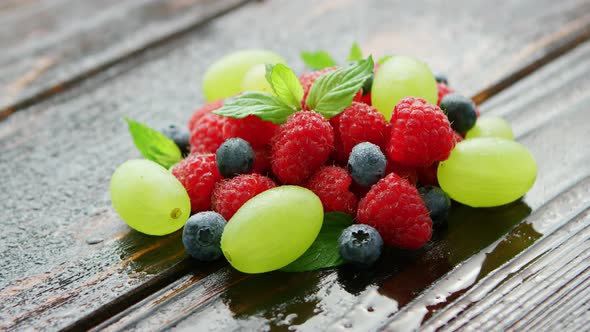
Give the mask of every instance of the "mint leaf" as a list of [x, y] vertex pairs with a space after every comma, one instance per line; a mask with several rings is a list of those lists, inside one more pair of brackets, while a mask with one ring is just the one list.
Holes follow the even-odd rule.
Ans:
[[312, 85], [306, 100], [306, 104], [312, 109], [320, 113], [328, 119], [340, 113], [347, 107], [351, 105], [354, 96], [361, 88], [366, 80], [371, 77], [374, 65], [371, 55], [367, 59], [361, 60], [355, 64], [350, 66], [341, 68], [335, 71], [320, 76]]
[[339, 249], [338, 240], [343, 230], [352, 224], [352, 216], [341, 212], [331, 212], [325, 214], [323, 224], [319, 234], [314, 242], [306, 252], [295, 261], [280, 270], [290, 272], [298, 272], [309, 271], [340, 266], [344, 263], [339, 253]]
[[283, 64], [266, 64], [266, 78], [276, 95], [286, 104], [298, 109], [301, 108], [301, 101], [303, 97], [303, 88], [298, 78], [292, 70]]
[[138, 122], [125, 117], [129, 131], [132, 137], [134, 144], [145, 158], [155, 162], [166, 168], [168, 168], [173, 165], [182, 160], [181, 152], [176, 144], [166, 136], [160, 132]]
[[349, 61], [357, 61], [362, 60], [363, 54], [362, 56], [362, 51], [358, 44], [359, 43], [354, 42], [350, 50], [349, 55], [347, 59]]
[[254, 115], [265, 121], [269, 121], [278, 124], [283, 124], [290, 115], [297, 111], [297, 109], [284, 103], [283, 101], [276, 96], [263, 92], [247, 92], [243, 94], [227, 101], [224, 104], [220, 109], [213, 111], [214, 114], [234, 118], [244, 118], [250, 115]]
[[302, 52], [300, 56], [303, 61], [306, 65], [312, 69], [317, 70], [323, 69], [328, 67], [332, 67], [336, 65], [335, 61], [327, 52], [323, 51], [318, 51], [314, 52]]
[[392, 55], [388, 55], [384, 56], [379, 59], [378, 59], [377, 63], [380, 65], [381, 65], [391, 58], [392, 58]]

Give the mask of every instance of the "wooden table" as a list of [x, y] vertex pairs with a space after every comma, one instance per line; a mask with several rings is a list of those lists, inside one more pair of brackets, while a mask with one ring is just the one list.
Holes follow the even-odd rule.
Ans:
[[[444, 1], [318, 0], [248, 2], [244, 0], [145, 0], [141, 1], [5, 0], [0, 5], [0, 224], [0, 330], [157, 330], [166, 328], [197, 331], [270, 330], [334, 331], [483, 330], [577, 331], [590, 329], [590, 41], [590, 2], [583, 0]], [[538, 182], [522, 200], [499, 208], [475, 209], [455, 204], [447, 225], [424, 249], [412, 253], [389, 250], [376, 268], [366, 271], [343, 269], [294, 274], [280, 272], [245, 276], [221, 262], [205, 264], [188, 259], [177, 233], [162, 237], [149, 237], [130, 230], [112, 210], [107, 187], [114, 168], [127, 159], [138, 157], [121, 117], [128, 116], [155, 126], [186, 121], [194, 108], [202, 104], [201, 78], [208, 65], [231, 50], [255, 47], [271, 49], [283, 54], [299, 73], [304, 69], [298, 55], [301, 50], [325, 49], [343, 58], [355, 39], [368, 54], [400, 53], [418, 56], [449, 76], [452, 87], [475, 98], [484, 113], [502, 116], [511, 122], [518, 140], [531, 149], [539, 164]]]

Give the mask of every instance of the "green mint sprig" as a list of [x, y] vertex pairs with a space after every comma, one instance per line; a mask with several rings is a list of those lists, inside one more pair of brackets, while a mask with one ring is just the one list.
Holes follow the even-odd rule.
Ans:
[[339, 253], [339, 249], [338, 240], [343, 230], [352, 224], [353, 220], [350, 215], [340, 212], [325, 213], [322, 227], [316, 239], [307, 251], [295, 261], [282, 268], [281, 271], [292, 272], [299, 272], [316, 270], [336, 267], [345, 263]]
[[147, 159], [155, 162], [166, 168], [168, 168], [173, 165], [182, 160], [182, 155], [180, 150], [174, 142], [162, 133], [143, 124], [125, 117], [125, 119], [128, 125], [128, 129], [135, 145], [142, 155]]
[[351, 105], [355, 94], [360, 90], [366, 80], [372, 76], [374, 64], [371, 55], [367, 59], [361, 60], [350, 66], [344, 67], [332, 72], [323, 75], [318, 78], [311, 87], [306, 100], [308, 107], [320, 113], [328, 119], [340, 113], [347, 107]]
[[301, 101], [303, 97], [304, 91], [298, 78], [292, 70], [283, 64], [266, 64], [266, 78], [273, 90], [276, 96], [288, 105], [296, 109], [301, 107]]
[[220, 109], [214, 111], [213, 113], [222, 116], [234, 118], [244, 118], [250, 115], [254, 115], [265, 121], [269, 121], [278, 124], [283, 124], [290, 115], [301, 109], [301, 100], [303, 96], [303, 89], [295, 73], [289, 68], [281, 63], [274, 65], [267, 65], [265, 77], [275, 93], [274, 95], [266, 92], [248, 92], [226, 101]]
[[363, 59], [363, 54], [361, 49], [357, 42], [354, 42], [350, 49], [348, 58], [346, 59], [349, 61], [358, 61]]
[[307, 52], [303, 51], [305, 52], [301, 52], [300, 56], [304, 63], [310, 68], [314, 70], [318, 70], [330, 67], [333, 67], [337, 65], [336, 61], [332, 57], [328, 52], [324, 51]]

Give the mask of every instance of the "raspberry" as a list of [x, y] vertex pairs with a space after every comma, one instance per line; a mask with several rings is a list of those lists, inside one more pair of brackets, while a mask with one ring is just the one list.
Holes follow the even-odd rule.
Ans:
[[419, 168], [416, 169], [418, 177], [418, 182], [422, 185], [440, 186], [439, 185], [437, 176], [438, 162], [436, 162], [428, 166]]
[[363, 199], [359, 203], [357, 215], [357, 222], [375, 227], [380, 234], [385, 244], [403, 249], [418, 249], [431, 239], [432, 231], [432, 221], [429, 216], [429, 212], [416, 188], [405, 180], [393, 173], [388, 175], [375, 184]]
[[281, 125], [272, 141], [271, 152], [271, 166], [273, 172], [281, 182], [291, 184], [300, 184], [312, 174], [327, 161], [329, 156], [333, 149], [334, 141], [334, 133], [330, 124], [323, 116], [318, 113], [310, 111], [301, 111], [295, 113], [288, 118], [285, 124]]
[[214, 154], [192, 154], [174, 166], [171, 173], [179, 180], [186, 190], [189, 196], [191, 202], [192, 212], [197, 212], [210, 210], [211, 206], [211, 194], [215, 184], [222, 178], [217, 169]]
[[438, 84], [437, 82], [438, 96], [437, 105], [440, 106], [441, 101], [443, 97], [447, 95], [447, 94], [454, 93], [454, 90], [450, 88], [447, 84], [443, 82], [439, 82]]
[[255, 196], [269, 189], [276, 187], [276, 184], [269, 178], [259, 174], [243, 174], [230, 179], [219, 182], [215, 185], [212, 196], [211, 203], [214, 210], [222, 215], [227, 221], [231, 218], [243, 204]]
[[188, 128], [190, 132], [192, 132], [194, 128], [196, 123], [202, 116], [222, 107], [225, 100], [221, 99], [220, 100], [214, 101], [207, 104], [203, 106], [195, 111], [194, 112], [189, 120], [188, 124]]
[[408, 181], [412, 185], [416, 186], [418, 182], [418, 174], [416, 168], [408, 166], [389, 160], [388, 160], [385, 174], [395, 173], [400, 177]]
[[264, 174], [269, 170], [271, 161], [270, 156], [270, 148], [266, 147], [256, 148], [254, 150], [255, 156], [253, 168], [252, 173]]
[[228, 118], [211, 113], [203, 115], [203, 116], [195, 122], [190, 139], [191, 149], [191, 153], [214, 153], [225, 140], [222, 134], [222, 129]]
[[319, 169], [316, 173], [311, 176], [306, 185], [306, 187], [315, 193], [320, 199], [324, 208], [324, 212], [340, 211], [355, 216], [357, 204], [357, 198], [349, 189], [352, 182], [352, 178], [345, 169], [335, 166], [327, 166]]
[[383, 151], [386, 145], [388, 130], [388, 125], [383, 115], [371, 106], [357, 102], [353, 102], [352, 105], [345, 109], [342, 113], [331, 119], [331, 123], [334, 125], [335, 137], [338, 137], [335, 144], [337, 152], [334, 154], [334, 158], [341, 163], [346, 163], [353, 147], [362, 142], [369, 142], [379, 146]]
[[279, 126], [271, 122], [265, 121], [254, 115], [250, 115], [242, 119], [227, 118], [223, 127], [223, 135], [224, 139], [239, 137], [249, 142], [253, 148], [262, 147], [270, 143], [271, 138], [273, 137], [278, 127]]
[[447, 160], [455, 143], [452, 129], [446, 115], [442, 112], [438, 106], [428, 104], [423, 98], [406, 97], [399, 102], [394, 109], [391, 121], [391, 134], [387, 148], [387, 153], [391, 160], [410, 166], [422, 167], [427, 166], [437, 161]]
[[328, 67], [330, 68], [325, 68], [321, 70], [313, 71], [314, 72], [305, 73], [299, 76], [299, 80], [303, 88], [304, 92], [302, 101], [302, 105], [303, 109], [308, 109], [305, 103], [305, 99], [306, 100], [310, 89], [313, 83], [321, 76], [326, 73], [334, 71], [338, 69], [338, 67]]

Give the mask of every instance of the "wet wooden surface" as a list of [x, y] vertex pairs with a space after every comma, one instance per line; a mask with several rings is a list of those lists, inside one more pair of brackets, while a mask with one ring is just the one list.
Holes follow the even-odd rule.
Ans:
[[[200, 25], [192, 21], [190, 31], [170, 16], [143, 47], [127, 47], [127, 55], [110, 58], [108, 68], [99, 65], [89, 76], [82, 64], [95, 59], [93, 51], [65, 59], [63, 80], [72, 82], [70, 88], [47, 98], [30, 100], [0, 123], [0, 208], [4, 230], [0, 236], [0, 329], [65, 328], [76, 330], [88, 328], [151, 330], [161, 328], [193, 329], [201, 327], [223, 330], [270, 327], [281, 331], [295, 325], [304, 330], [329, 329], [337, 330], [389, 328], [418, 326], [427, 317], [426, 327], [435, 327], [452, 320], [451, 328], [463, 326], [488, 327], [491, 307], [508, 317], [519, 304], [523, 315], [506, 320], [506, 328], [535, 327], [544, 322], [541, 312], [564, 318], [569, 327], [587, 324], [584, 257], [565, 256], [572, 262], [563, 261], [563, 288], [546, 275], [551, 273], [549, 263], [535, 257], [571, 254], [570, 246], [587, 243], [584, 231], [570, 240], [573, 231], [587, 226], [590, 118], [589, 45], [576, 46], [588, 38], [590, 27], [590, 3], [583, 1], [513, 1], [501, 6], [491, 3], [425, 1], [417, 5], [382, 0], [366, 1], [271, 1], [249, 4]], [[481, 109], [510, 119], [521, 142], [530, 147], [539, 162], [539, 181], [523, 201], [495, 209], [473, 209], [455, 205], [447, 227], [423, 250], [413, 253], [390, 250], [374, 270], [361, 272], [344, 269], [297, 274], [277, 273], [251, 276], [238, 273], [221, 262], [203, 265], [187, 259], [177, 233], [161, 238], [145, 236], [126, 228], [109, 205], [108, 182], [113, 169], [126, 159], [138, 157], [120, 117], [129, 116], [154, 126], [186, 121], [192, 110], [203, 102], [199, 82], [208, 64], [231, 50], [250, 47], [270, 48], [284, 55], [298, 72], [303, 69], [297, 55], [300, 50], [326, 49], [344, 59], [349, 46], [356, 39], [365, 51], [380, 55], [390, 52], [416, 55], [450, 76], [452, 86], [483, 101], [495, 94]], [[523, 303], [493, 285], [514, 283], [515, 294], [524, 294], [530, 287], [510, 270], [528, 266], [533, 260], [544, 289]], [[33, 13], [35, 6], [84, 11], [91, 7], [66, 6], [69, 1], [9, 1], [0, 6], [0, 25], [13, 13]], [[27, 27], [14, 32], [20, 39], [1, 34], [0, 40], [14, 52], [20, 51], [19, 61], [30, 61], [37, 55], [26, 52]], [[47, 96], [54, 94], [52, 76], [39, 76], [35, 94]], [[219, 11], [220, 1], [175, 1], [188, 6], [204, 6], [210, 14]], [[123, 33], [100, 45], [116, 48], [126, 44]], [[138, 19], [133, 31], [150, 32], [149, 20]], [[55, 34], [62, 35], [70, 21], [56, 18]], [[76, 47], [77, 38], [70, 38], [59, 47]], [[528, 250], [505, 266], [501, 265], [530, 246]], [[543, 309], [538, 303], [563, 303]], [[569, 305], [579, 316], [559, 309]], [[0, 72], [13, 70], [11, 65], [0, 65]], [[97, 11], [110, 11], [107, 3]], [[527, 78], [506, 90], [517, 79]], [[239, 1], [228, 1], [229, 8]]]
[[13, 8], [7, 4], [4, 10], [0, 10], [0, 43], [2, 50], [0, 57], [0, 119], [19, 109], [39, 101], [102, 71], [126, 58], [134, 57], [148, 48], [156, 46], [243, 4], [248, 0], [137, 0], [131, 1], [109, 0], [31, 0], [15, 2]]

